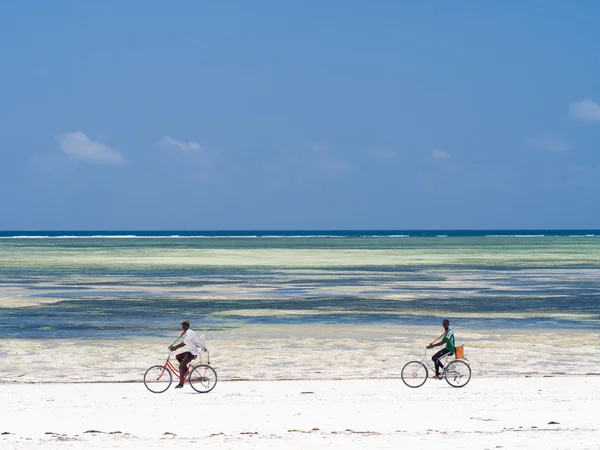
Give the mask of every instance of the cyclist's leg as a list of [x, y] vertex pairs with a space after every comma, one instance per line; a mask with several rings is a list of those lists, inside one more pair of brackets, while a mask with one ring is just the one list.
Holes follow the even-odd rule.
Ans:
[[186, 352], [181, 354], [177, 355], [177, 359], [180, 363], [179, 367], [180, 383], [175, 387], [183, 387], [184, 382], [187, 371], [187, 365], [196, 357], [189, 352]]
[[439, 360], [441, 357], [448, 353], [450, 353], [448, 349], [444, 348], [433, 355], [432, 360], [434, 363], [436, 373], [436, 377], [439, 377], [439, 371], [443, 366]]
[[[179, 354], [178, 355], [177, 353], [176, 358], [180, 365], [182, 364], [182, 362], [187, 355], [192, 353], [188, 352], [184, 352]], [[196, 358], [198, 356], [192, 354], [192, 360]]]

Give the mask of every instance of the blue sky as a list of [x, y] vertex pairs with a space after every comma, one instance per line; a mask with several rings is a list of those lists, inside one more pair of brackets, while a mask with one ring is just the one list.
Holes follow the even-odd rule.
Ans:
[[203, 1], [0, 2], [0, 230], [66, 229], [420, 229], [537, 228], [600, 228], [600, 26], [600, 1], [463, 2], [335, 1]]

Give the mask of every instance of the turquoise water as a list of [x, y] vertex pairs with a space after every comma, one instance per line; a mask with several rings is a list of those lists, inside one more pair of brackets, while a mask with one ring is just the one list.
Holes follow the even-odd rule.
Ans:
[[186, 318], [205, 331], [240, 328], [249, 325], [330, 324], [355, 326], [383, 324], [433, 325], [445, 318], [468, 328], [567, 329], [600, 329], [600, 231], [441, 231], [301, 232], [0, 232], [0, 333], [3, 338], [66, 339], [94, 339], [143, 336], [172, 335], [173, 325]]

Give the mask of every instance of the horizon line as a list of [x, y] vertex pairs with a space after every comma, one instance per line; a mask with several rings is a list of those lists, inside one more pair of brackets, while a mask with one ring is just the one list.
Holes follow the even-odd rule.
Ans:
[[108, 228], [104, 229], [96, 228], [76, 229], [63, 228], [59, 229], [0, 229], [0, 233], [23, 232], [112, 232], [134, 231], [137, 232], [263, 232], [267, 231], [272, 232], [355, 232], [359, 231], [364, 232], [426, 231], [504, 231], [600, 231], [600, 228], [346, 228], [283, 228], [279, 229], [275, 228], [219, 229], [160, 228], [147, 228], [143, 229], [127, 228]]

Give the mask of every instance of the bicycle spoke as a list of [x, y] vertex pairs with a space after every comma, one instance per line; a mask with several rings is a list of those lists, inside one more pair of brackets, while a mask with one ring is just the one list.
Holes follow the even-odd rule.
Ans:
[[167, 390], [170, 386], [172, 382], [172, 375], [170, 371], [162, 366], [156, 365], [149, 368], [146, 372], [144, 376], [144, 383], [147, 389], [154, 393], [161, 393]]
[[189, 379], [190, 384], [194, 390], [201, 393], [205, 393], [211, 391], [217, 383], [217, 375], [215, 371], [211, 366], [205, 365], [198, 365], [192, 369]]
[[411, 361], [404, 366], [402, 370], [401, 375], [403, 382], [408, 386], [412, 388], [416, 388], [422, 386], [425, 382], [427, 380], [428, 374], [427, 368], [419, 361]]
[[461, 360], [455, 360], [448, 365], [445, 375], [446, 380], [451, 386], [456, 387], [463, 387], [470, 381], [471, 375], [471, 370], [468, 364]]

